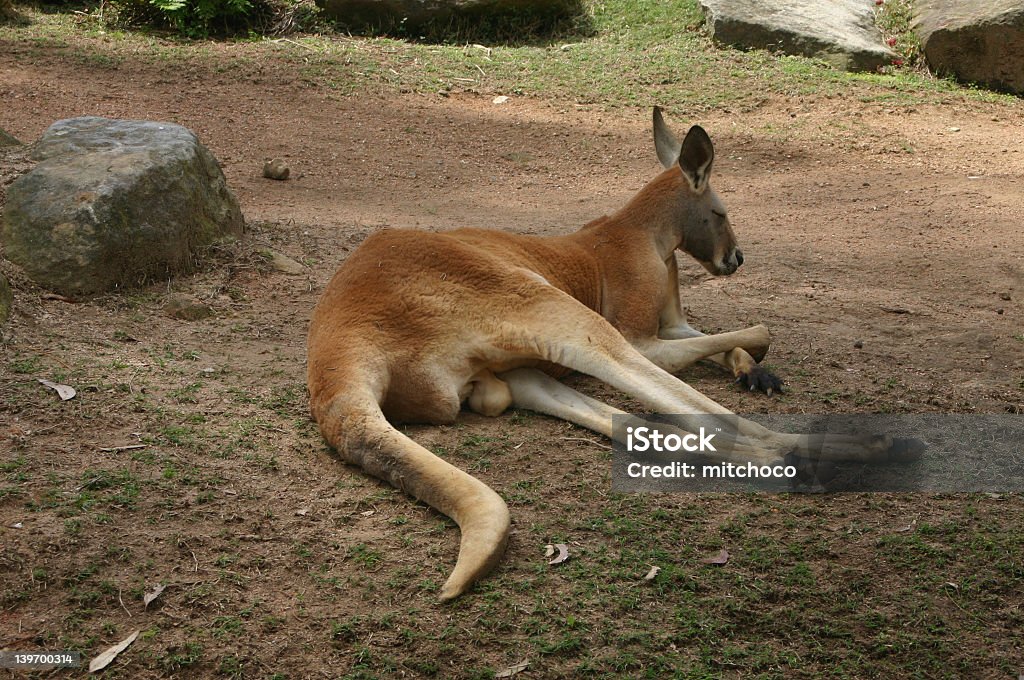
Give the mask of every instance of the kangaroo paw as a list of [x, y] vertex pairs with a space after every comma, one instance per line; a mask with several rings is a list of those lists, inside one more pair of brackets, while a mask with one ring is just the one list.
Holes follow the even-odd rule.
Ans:
[[794, 466], [797, 472], [796, 477], [796, 482], [812, 487], [816, 485], [825, 487], [838, 475], [838, 468], [832, 462], [803, 458], [789, 453], [785, 458], [786, 464]]
[[779, 393], [783, 392], [783, 381], [767, 369], [755, 364], [748, 370], [742, 372], [737, 376], [736, 383], [740, 384], [752, 391], [759, 391], [771, 396], [775, 393]]
[[928, 446], [926, 442], [915, 438], [894, 438], [891, 446], [887, 453], [887, 459], [892, 462], [912, 462], [921, 459]]

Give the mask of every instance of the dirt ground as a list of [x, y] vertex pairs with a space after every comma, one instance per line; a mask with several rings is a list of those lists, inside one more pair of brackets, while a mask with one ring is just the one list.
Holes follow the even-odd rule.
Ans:
[[[470, 93], [447, 97], [386, 92], [344, 96], [313, 86], [283, 65], [254, 64], [250, 72], [219, 74], [180, 64], [100, 67], [5, 44], [0, 52], [0, 127], [28, 142], [57, 119], [86, 115], [167, 120], [192, 128], [222, 163], [250, 226], [245, 243], [213, 257], [206, 271], [139, 291], [73, 303], [50, 299], [15, 274], [16, 304], [11, 323], [2, 332], [0, 448], [3, 452], [0, 647], [25, 649], [85, 649], [88, 655], [139, 629], [145, 633], [109, 673], [118, 677], [482, 677], [531, 655], [528, 677], [566, 677], [587, 668], [611, 677], [668, 676], [637, 651], [640, 666], [614, 660], [622, 629], [672, 631], [680, 617], [669, 620], [650, 613], [656, 597], [635, 610], [601, 612], [605, 600], [581, 595], [567, 574], [552, 574], [541, 557], [544, 543], [562, 538], [578, 556], [575, 575], [603, 593], [626, 577], [606, 563], [586, 558], [617, 546], [574, 525], [575, 518], [630, 516], [631, 500], [608, 495], [607, 453], [600, 437], [539, 416], [508, 414], [494, 421], [466, 414], [457, 426], [409, 428], [414, 438], [471, 469], [510, 501], [516, 532], [502, 567], [468, 602], [441, 608], [434, 600], [457, 549], [458, 531], [436, 513], [343, 465], [327, 451], [305, 413], [304, 344], [308, 315], [334, 269], [360, 241], [380, 226], [438, 229], [469, 225], [536, 234], [558, 234], [617, 209], [657, 171], [647, 112], [513, 98], [502, 106]], [[980, 103], [893, 109], [844, 99], [778, 100], [746, 113], [715, 113], [692, 119], [685, 102], [664, 102], [676, 129], [699, 121], [718, 149], [713, 182], [728, 207], [747, 263], [731, 278], [710, 278], [695, 263], [680, 258], [684, 304], [693, 325], [710, 332], [766, 323], [775, 342], [766, 361], [784, 378], [789, 392], [779, 398], [745, 393], [713, 368], [696, 368], [686, 378], [737, 412], [1021, 412], [1024, 410], [1024, 107]], [[876, 599], [868, 611], [896, 618], [906, 605], [885, 598], [908, 585], [879, 542], [903, 525], [965, 521], [985, 536], [986, 526], [1010, 563], [999, 594], [966, 600], [938, 597], [934, 616], [964, 624], [923, 676], [1006, 677], [1022, 668], [1020, 522], [1024, 503], [1016, 496], [971, 497], [831, 496], [768, 499], [732, 496], [643, 500], [645, 510], [664, 506], [696, 542], [664, 554], [664, 561], [728, 547], [744, 569], [742, 542], [723, 528], [739, 516], [785, 545], [801, 530], [829, 546], [813, 567], [816, 583], [865, 576]], [[701, 644], [719, 645], [734, 636], [766, 645], [773, 659], [764, 669], [743, 661], [709, 670], [708, 675], [813, 677], [836, 669], [830, 656], [790, 647], [783, 629], [766, 622], [786, 608], [765, 603], [760, 619], [723, 628], [718, 642], [691, 643], [701, 632], [639, 643], [677, 653], [680, 666], [706, 661]], [[170, 291], [186, 292], [214, 307], [215, 317], [195, 322], [173, 320], [161, 312]], [[980, 567], [948, 542], [939, 581], [957, 584]], [[260, 253], [273, 248], [308, 266], [306, 275], [290, 276], [270, 269]], [[261, 178], [263, 159], [276, 156], [288, 160], [293, 177], [282, 183]], [[72, 402], [60, 403], [35, 378], [67, 381], [80, 391]], [[837, 650], [845, 644], [872, 659], [870, 633], [822, 643]], [[546, 654], [535, 638], [558, 642], [576, 634], [589, 651], [557, 648]], [[170, 585], [155, 603], [144, 609], [140, 596], [159, 581]], [[577, 384], [620, 405], [628, 401], [585, 379]], [[550, 606], [559, 625], [526, 626]], [[901, 664], [856, 667], [885, 675]]]

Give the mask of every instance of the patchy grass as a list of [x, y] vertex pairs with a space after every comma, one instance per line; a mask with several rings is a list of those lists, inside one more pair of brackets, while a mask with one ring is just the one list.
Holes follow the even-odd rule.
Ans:
[[[296, 36], [285, 40], [244, 41], [230, 44], [178, 41], [106, 28], [98, 21], [62, 14], [32, 14], [32, 25], [0, 27], [0, 40], [18, 43], [20, 49], [48, 53], [55, 49], [66, 52], [69, 57], [98, 68], [117, 68], [128, 55], [158, 63], [196, 62], [223, 74], [242, 74], [273, 61], [293, 64], [308, 82], [346, 95], [376, 87], [402, 92], [450, 93], [462, 91], [557, 99], [604, 107], [643, 106], [660, 101], [672, 109], [699, 112], [715, 109], [742, 110], [760, 106], [771, 96], [850, 96], [897, 105], [973, 100], [1014, 101], [1005, 95], [965, 88], [913, 68], [891, 69], [885, 74], [851, 74], [834, 70], [822, 62], [755, 51], [745, 52], [712, 46], [703, 29], [697, 0], [671, 4], [649, 0], [613, 0], [588, 4], [592, 32], [538, 45], [429, 44], [386, 38], [356, 38], [327, 35]], [[894, 36], [908, 66], [912, 64], [912, 35], [907, 28], [909, 5], [903, 0], [894, 0], [879, 10], [880, 21], [889, 35]]]

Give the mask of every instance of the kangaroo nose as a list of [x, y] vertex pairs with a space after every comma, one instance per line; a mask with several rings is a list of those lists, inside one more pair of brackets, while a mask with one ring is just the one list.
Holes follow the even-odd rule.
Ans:
[[737, 267], [742, 265], [744, 261], [742, 251], [737, 247], [734, 252], [735, 252], [735, 256]]

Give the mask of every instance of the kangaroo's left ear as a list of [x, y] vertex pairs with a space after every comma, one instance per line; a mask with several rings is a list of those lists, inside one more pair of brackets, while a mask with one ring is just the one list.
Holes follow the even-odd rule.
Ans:
[[679, 159], [681, 146], [665, 123], [659, 106], [654, 106], [653, 111], [653, 132], [657, 156], [665, 169], [671, 169]]
[[697, 125], [693, 125], [682, 143], [678, 161], [684, 175], [696, 193], [702, 193], [708, 186], [711, 169], [714, 158], [714, 151], [712, 143], [705, 130]]

